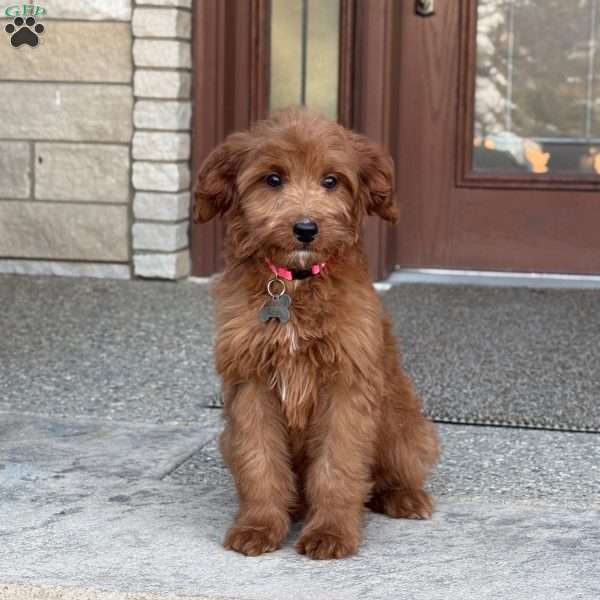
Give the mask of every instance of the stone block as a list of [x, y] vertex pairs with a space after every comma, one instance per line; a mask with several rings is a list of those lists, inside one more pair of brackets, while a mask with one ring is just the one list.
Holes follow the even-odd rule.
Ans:
[[188, 246], [188, 233], [189, 223], [186, 221], [181, 223], [135, 223], [133, 226], [133, 246], [135, 250], [144, 250], [170, 252], [179, 250]]
[[176, 253], [159, 254], [155, 253], [141, 254], [135, 254], [133, 259], [135, 276], [146, 278], [170, 279], [172, 280], [186, 277], [190, 274], [191, 268], [190, 252], [186, 249]]
[[146, 6], [175, 7], [192, 8], [192, 0], [137, 0], [136, 5], [139, 6]]
[[128, 146], [84, 144], [40, 143], [35, 146], [35, 198], [43, 200], [66, 200], [95, 202], [126, 203], [130, 196], [130, 163]]
[[168, 130], [189, 130], [191, 126], [191, 119], [192, 109], [190, 101], [163, 100], [140, 100], [135, 103], [134, 117], [134, 121], [136, 128], [143, 129]]
[[191, 39], [191, 12], [175, 8], [135, 8], [132, 23], [134, 37], [153, 38], [176, 38]]
[[34, 276], [49, 275], [64, 277], [76, 277], [118, 279], [130, 279], [130, 268], [129, 264], [113, 263], [103, 263], [81, 262], [46, 260], [6, 259], [0, 259], [0, 274], [14, 274]]
[[87, 141], [130, 142], [132, 135], [132, 109], [133, 99], [131, 86], [121, 85], [40, 83], [36, 82], [0, 82], [0, 104], [4, 115], [0, 122], [0, 138], [17, 139]]
[[133, 185], [136, 190], [161, 191], [168, 192], [177, 192], [189, 188], [190, 182], [190, 171], [187, 163], [165, 163], [138, 161], [133, 165]]
[[140, 69], [136, 71], [134, 79], [134, 94], [136, 97], [157, 98], [190, 98], [191, 94], [191, 73], [184, 71], [170, 71]]
[[30, 163], [30, 145], [25, 142], [14, 142], [0, 141], [0, 198], [9, 198], [13, 199], [28, 198], [30, 194], [31, 164]]
[[191, 69], [192, 65], [191, 50], [191, 45], [188, 41], [153, 39], [134, 39], [133, 52], [135, 66], [142, 67], [184, 68]]
[[[63, 19], [70, 19], [82, 21], [93, 20], [106, 20], [127, 21], [131, 20], [132, 0], [45, 0], [39, 4], [45, 8], [47, 12], [43, 17], [44, 20]], [[2, 14], [6, 5], [14, 5], [21, 6], [24, 4], [34, 4], [34, 2], [18, 2], [14, 0], [3, 3]]]
[[190, 156], [191, 139], [189, 133], [135, 131], [133, 142], [133, 158], [139, 160], [161, 160], [170, 161], [187, 160]]
[[28, 50], [18, 52], [8, 43], [0, 43], [0, 79], [11, 80], [25, 80], [99, 82], [127, 83], [131, 81], [132, 69], [132, 58], [131, 54], [132, 38], [129, 23], [113, 22], [82, 22], [58, 21], [47, 24], [47, 32], [41, 39], [40, 47], [34, 51]]
[[190, 192], [172, 193], [137, 192], [134, 197], [133, 209], [134, 217], [139, 220], [166, 221], [177, 221], [188, 218], [190, 213], [190, 202], [191, 196]]
[[129, 259], [128, 237], [129, 227], [127, 206], [51, 203], [18, 201], [16, 202], [0, 202], [0, 256], [31, 258], [125, 262]]

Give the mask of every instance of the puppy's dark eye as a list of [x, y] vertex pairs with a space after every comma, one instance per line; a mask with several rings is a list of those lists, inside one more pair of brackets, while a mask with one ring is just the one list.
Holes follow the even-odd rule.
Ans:
[[275, 173], [271, 173], [265, 177], [265, 183], [271, 187], [280, 187], [283, 183], [282, 177], [279, 174]]
[[338, 180], [336, 176], [332, 175], [327, 175], [321, 179], [321, 186], [327, 189], [334, 189], [338, 184]]

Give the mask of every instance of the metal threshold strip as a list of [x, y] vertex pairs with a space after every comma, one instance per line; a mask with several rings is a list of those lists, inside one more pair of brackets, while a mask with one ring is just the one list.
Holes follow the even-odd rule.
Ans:
[[435, 413], [427, 416], [434, 422], [442, 424], [472, 426], [483, 427], [500, 427], [514, 429], [521, 429], [536, 430], [569, 433], [600, 434], [600, 430], [595, 427], [584, 427], [579, 425], [565, 424], [558, 424], [536, 423], [535, 420], [529, 421], [524, 421], [505, 419], [507, 420], [466, 419], [438, 416]]
[[572, 274], [535, 273], [445, 269], [400, 269], [395, 271], [385, 280], [379, 283], [380, 290], [395, 284], [422, 283], [458, 285], [517, 287], [558, 289], [600, 289], [600, 274], [579, 275]]

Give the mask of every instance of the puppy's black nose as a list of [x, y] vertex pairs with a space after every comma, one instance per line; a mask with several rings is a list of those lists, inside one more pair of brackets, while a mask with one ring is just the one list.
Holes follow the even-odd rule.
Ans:
[[316, 223], [312, 221], [308, 220], [304, 220], [298, 222], [293, 225], [293, 231], [296, 238], [300, 241], [306, 243], [312, 242], [318, 233], [318, 227]]

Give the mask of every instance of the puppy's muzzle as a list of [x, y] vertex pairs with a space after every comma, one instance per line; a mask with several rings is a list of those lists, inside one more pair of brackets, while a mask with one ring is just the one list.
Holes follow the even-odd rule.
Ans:
[[304, 243], [309, 243], [313, 241], [319, 231], [318, 227], [316, 223], [307, 219], [295, 223], [293, 226], [293, 233], [297, 240]]

